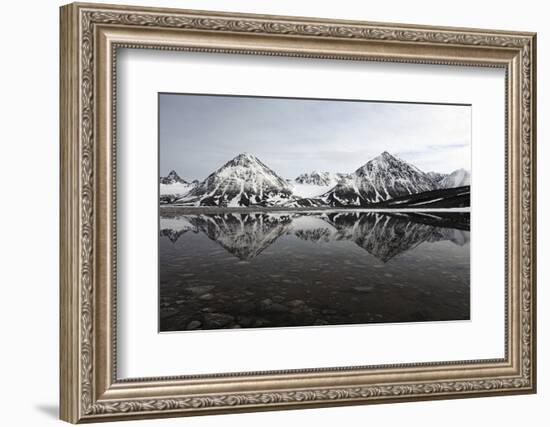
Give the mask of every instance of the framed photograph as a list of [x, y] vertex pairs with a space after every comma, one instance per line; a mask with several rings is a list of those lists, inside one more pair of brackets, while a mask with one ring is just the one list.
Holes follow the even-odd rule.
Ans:
[[405, 25], [106, 5], [73, 4], [61, 7], [61, 347], [60, 351], [61, 419], [74, 423], [84, 422], [527, 393], [536, 391], [535, 288], [536, 269], [535, 96], [536, 47], [534, 33]]

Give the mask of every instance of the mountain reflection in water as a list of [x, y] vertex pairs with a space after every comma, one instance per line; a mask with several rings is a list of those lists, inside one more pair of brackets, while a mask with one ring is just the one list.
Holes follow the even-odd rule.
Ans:
[[270, 327], [469, 319], [469, 212], [373, 212], [341, 210], [312, 212], [260, 212], [180, 213], [176, 211], [161, 211], [160, 226], [160, 331], [249, 327]]

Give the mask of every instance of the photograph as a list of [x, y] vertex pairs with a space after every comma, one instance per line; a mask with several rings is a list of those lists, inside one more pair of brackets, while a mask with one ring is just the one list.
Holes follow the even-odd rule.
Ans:
[[219, 329], [343, 325], [405, 322], [466, 321], [470, 319], [470, 255], [471, 105], [328, 99], [289, 98], [204, 94], [159, 93], [159, 332]]
[[[439, 13], [438, 7], [392, 7], [376, 12], [370, 6], [329, 10], [309, 5], [250, 6], [202, 5], [205, 9], [77, 2], [61, 6], [58, 14], [41, 6], [33, 16], [60, 30], [38, 31], [52, 42], [50, 49], [33, 49], [32, 62], [18, 51], [17, 61], [33, 71], [41, 56], [60, 73], [58, 84], [42, 84], [48, 95], [44, 128], [24, 114], [8, 141], [20, 141], [22, 132], [52, 155], [33, 156], [49, 173], [31, 166], [34, 176], [55, 178], [59, 198], [47, 191], [37, 192], [55, 224], [40, 228], [56, 237], [57, 252], [46, 247], [46, 270], [29, 263], [29, 244], [15, 230], [24, 255], [11, 282], [19, 283], [24, 271], [39, 272], [35, 316], [21, 316], [21, 297], [8, 297], [8, 318], [29, 321], [28, 327], [7, 328], [16, 334], [36, 328], [36, 319], [51, 319], [52, 335], [40, 333], [54, 349], [40, 360], [35, 376], [44, 386], [29, 412], [29, 391], [13, 414], [30, 414], [42, 426], [44, 417], [76, 424], [134, 420], [154, 425], [169, 417], [224, 416], [271, 419], [268, 411], [311, 414], [332, 406], [338, 420], [346, 418], [344, 406], [377, 405], [365, 411], [390, 426], [435, 404], [435, 419], [447, 420], [454, 404], [466, 405], [456, 425], [474, 424], [480, 418], [468, 399], [501, 395], [507, 399], [488, 399], [476, 408], [517, 424], [541, 419], [540, 387], [538, 330], [541, 317], [537, 254], [545, 234], [537, 232], [538, 197], [537, 144], [537, 74], [544, 59], [539, 56], [543, 13], [531, 13], [523, 22], [516, 9], [488, 7], [473, 16], [468, 6]], [[40, 283], [48, 267], [58, 276], [58, 293]], [[52, 150], [43, 140], [49, 125], [59, 136], [59, 146]], [[36, 345], [13, 353], [20, 359], [36, 354]], [[29, 144], [9, 144], [29, 158]], [[20, 84], [13, 84], [15, 105], [21, 105]], [[6, 155], [15, 169], [10, 177], [19, 176], [21, 163]], [[528, 402], [528, 416], [511, 401]], [[59, 120], [48, 118], [58, 104]], [[15, 209], [20, 217], [37, 210]], [[36, 86], [17, 66], [15, 72]]]

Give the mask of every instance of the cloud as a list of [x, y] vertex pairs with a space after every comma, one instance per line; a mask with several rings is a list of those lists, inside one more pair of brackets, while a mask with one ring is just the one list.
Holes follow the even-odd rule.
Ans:
[[185, 179], [202, 179], [240, 152], [251, 152], [285, 178], [293, 178], [303, 172], [316, 169], [337, 172], [352, 172], [383, 151], [393, 153], [427, 171], [450, 172], [459, 168], [470, 169], [471, 116], [469, 106], [370, 102], [339, 101], [170, 94], [161, 94], [160, 99], [160, 173], [165, 174], [173, 168]]

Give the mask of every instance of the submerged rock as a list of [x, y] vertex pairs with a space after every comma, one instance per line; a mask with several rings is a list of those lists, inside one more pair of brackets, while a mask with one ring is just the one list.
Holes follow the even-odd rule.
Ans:
[[212, 290], [215, 286], [211, 285], [203, 285], [201, 286], [196, 286], [187, 288], [188, 291], [196, 295], [207, 293]]
[[201, 322], [197, 320], [193, 320], [187, 325], [186, 329], [189, 330], [194, 330], [198, 329], [202, 326], [202, 322]]
[[207, 293], [200, 296], [199, 299], [200, 300], [206, 301], [211, 300], [214, 298], [213, 294], [209, 293]]
[[226, 326], [232, 323], [236, 319], [231, 315], [223, 313], [204, 313], [204, 319], [207, 326], [213, 328], [221, 328]]
[[289, 302], [288, 303], [289, 306], [294, 307], [298, 307], [304, 305], [305, 303], [304, 301], [299, 299], [296, 299]]

